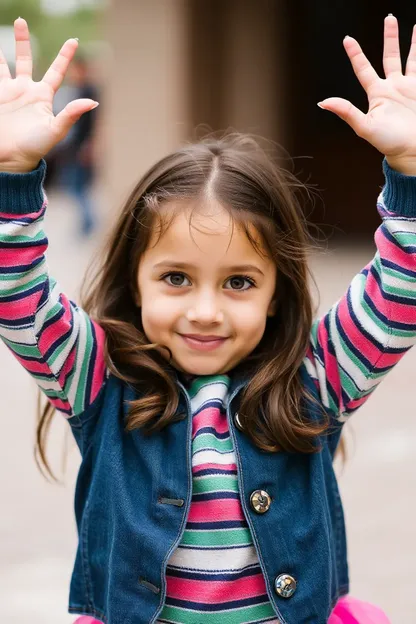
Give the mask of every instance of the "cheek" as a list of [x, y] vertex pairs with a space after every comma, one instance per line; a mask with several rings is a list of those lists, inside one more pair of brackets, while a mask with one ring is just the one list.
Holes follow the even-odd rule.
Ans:
[[150, 294], [149, 292], [149, 296], [144, 296], [142, 300], [141, 313], [142, 311], [142, 322], [144, 330], [149, 337], [149, 333], [169, 328], [174, 323], [178, 316], [179, 312], [178, 307], [173, 300], [166, 301], [166, 297], [161, 296], [156, 293]]
[[239, 308], [239, 313], [234, 315], [234, 326], [238, 333], [243, 336], [243, 334], [250, 343], [257, 339], [263, 334], [267, 317], [267, 311], [264, 305], [259, 302], [251, 302]]

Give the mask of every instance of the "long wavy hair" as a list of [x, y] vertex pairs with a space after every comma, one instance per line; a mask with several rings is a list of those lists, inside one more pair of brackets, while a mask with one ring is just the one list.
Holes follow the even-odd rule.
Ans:
[[[137, 292], [137, 272], [141, 256], [147, 247], [155, 227], [162, 236], [164, 227], [170, 227], [161, 216], [161, 207], [172, 200], [203, 199], [209, 187], [210, 195], [229, 211], [235, 223], [243, 227], [252, 244], [257, 245], [249, 230], [254, 226], [277, 268], [276, 314], [268, 319], [262, 340], [251, 354], [237, 366], [248, 374], [250, 379], [242, 393], [239, 414], [242, 426], [255, 445], [267, 452], [287, 451], [305, 453], [317, 452], [317, 437], [328, 429], [328, 421], [322, 412], [322, 418], [310, 418], [304, 409], [307, 392], [300, 378], [300, 368], [308, 347], [313, 315], [313, 309], [307, 260], [311, 244], [306, 221], [297, 194], [304, 186], [252, 138], [234, 134], [218, 139], [210, 138], [184, 147], [164, 158], [150, 169], [137, 184], [125, 204], [107, 244], [103, 260], [89, 283], [83, 288], [82, 307], [106, 331], [105, 357], [109, 372], [138, 390], [138, 398], [130, 403], [126, 426], [129, 431], [144, 427], [151, 433], [167, 426], [174, 417], [179, 399], [174, 370], [160, 352], [161, 345], [149, 344], [142, 325]], [[51, 476], [45, 453], [46, 439], [54, 409], [50, 403], [40, 413], [37, 431], [37, 461]]]

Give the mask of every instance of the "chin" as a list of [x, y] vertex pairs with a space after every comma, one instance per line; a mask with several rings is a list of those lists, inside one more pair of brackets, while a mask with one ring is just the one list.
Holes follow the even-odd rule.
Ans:
[[223, 374], [227, 369], [225, 366], [217, 365], [208, 362], [204, 363], [196, 363], [193, 365], [181, 364], [175, 361], [174, 364], [175, 368], [185, 373], [192, 375], [201, 376], [216, 375]]

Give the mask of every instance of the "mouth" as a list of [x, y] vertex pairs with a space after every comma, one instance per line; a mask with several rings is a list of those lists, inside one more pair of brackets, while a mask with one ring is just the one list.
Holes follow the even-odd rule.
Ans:
[[214, 350], [223, 345], [228, 338], [227, 337], [211, 335], [182, 334], [179, 334], [180, 336], [190, 348], [197, 350], [204, 351], [209, 351]]

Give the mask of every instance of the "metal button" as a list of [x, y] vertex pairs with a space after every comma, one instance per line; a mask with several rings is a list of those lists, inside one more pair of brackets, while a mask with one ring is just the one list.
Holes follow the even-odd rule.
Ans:
[[270, 507], [271, 503], [271, 498], [269, 494], [265, 491], [261, 490], [256, 490], [251, 494], [250, 501], [251, 505], [254, 511], [260, 514], [267, 512]]
[[243, 427], [240, 420], [239, 414], [237, 411], [234, 416], [234, 421], [237, 428], [241, 431], [243, 431]]
[[297, 581], [290, 575], [286, 574], [282, 574], [275, 578], [275, 590], [277, 594], [281, 597], [286, 598], [291, 598], [294, 594], [296, 590], [297, 586]]

